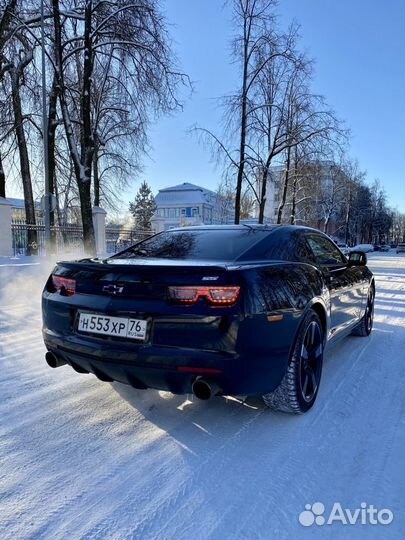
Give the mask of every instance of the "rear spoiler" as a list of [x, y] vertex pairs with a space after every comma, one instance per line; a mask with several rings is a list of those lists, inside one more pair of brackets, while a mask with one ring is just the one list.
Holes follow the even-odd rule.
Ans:
[[185, 270], [206, 270], [207, 272], [226, 271], [230, 269], [237, 269], [235, 266], [228, 263], [222, 262], [196, 261], [183, 261], [168, 259], [164, 260], [160, 259], [145, 259], [136, 258], [132, 259], [88, 259], [69, 261], [61, 261], [57, 263], [58, 266], [70, 269], [106, 270], [108, 268], [119, 270], [125, 269], [130, 270], [135, 268], [140, 269], [148, 269], [152, 270], [156, 269]]

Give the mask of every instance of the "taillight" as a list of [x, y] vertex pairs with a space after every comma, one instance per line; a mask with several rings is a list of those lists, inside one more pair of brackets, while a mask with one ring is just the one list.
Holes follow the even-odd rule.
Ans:
[[76, 286], [76, 282], [74, 279], [70, 279], [59, 276], [53, 275], [51, 276], [52, 282], [52, 284], [55, 290], [56, 291], [60, 291], [66, 293], [67, 295], [71, 295], [75, 294]]
[[239, 296], [240, 291], [240, 287], [236, 286], [215, 287], [203, 286], [171, 286], [169, 289], [169, 295], [171, 299], [179, 303], [194, 304], [201, 298], [206, 298], [211, 305], [229, 305], [234, 304]]

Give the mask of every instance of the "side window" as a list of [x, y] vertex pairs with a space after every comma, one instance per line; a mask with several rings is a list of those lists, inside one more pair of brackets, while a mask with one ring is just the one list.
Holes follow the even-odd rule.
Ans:
[[267, 238], [252, 248], [249, 253], [249, 257], [258, 259], [277, 260], [293, 260], [291, 248], [289, 242], [289, 238], [282, 235], [274, 236], [270, 234]]
[[317, 262], [316, 261], [314, 255], [309, 245], [305, 236], [301, 234], [297, 234], [295, 239], [294, 246], [294, 259], [300, 262], [313, 263]]
[[347, 264], [337, 247], [329, 240], [325, 237], [320, 235], [308, 235], [307, 240], [310, 247], [317, 263], [321, 265], [340, 265]]

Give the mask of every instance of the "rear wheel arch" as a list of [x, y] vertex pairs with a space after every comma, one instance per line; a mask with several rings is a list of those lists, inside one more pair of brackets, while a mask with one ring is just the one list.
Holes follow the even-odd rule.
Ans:
[[290, 359], [296, 345], [297, 339], [298, 339], [304, 323], [309, 313], [315, 313], [319, 317], [321, 324], [321, 328], [323, 333], [324, 345], [326, 344], [328, 332], [328, 326], [327, 311], [325, 306], [319, 299], [315, 299], [315, 300], [308, 304], [304, 310], [301, 313], [295, 332], [291, 341], [289, 356]]
[[321, 322], [323, 334], [325, 339], [327, 332], [327, 315], [325, 307], [319, 302], [316, 302], [311, 305], [311, 309], [317, 314]]
[[[307, 309], [304, 314], [297, 334], [294, 341], [294, 346], [291, 352], [286, 371], [278, 387], [271, 392], [264, 394], [262, 397], [266, 405], [271, 408], [279, 411], [292, 413], [301, 414], [309, 410], [313, 405], [317, 396], [322, 370], [324, 343], [324, 338], [322, 330], [322, 324], [317, 312], [313, 309]], [[302, 386], [302, 373], [310, 368], [304, 364], [311, 362], [312, 352], [314, 353], [314, 359], [316, 367], [311, 367], [312, 379], [316, 382], [313, 386], [313, 394], [307, 399], [304, 394], [308, 385]], [[311, 325], [315, 325], [311, 335], [316, 336], [316, 328], [318, 328], [318, 347], [314, 339], [314, 347], [309, 349], [306, 344], [306, 339], [310, 334]]]
[[354, 328], [351, 333], [356, 336], [367, 337], [369, 336], [372, 330], [373, 325], [374, 313], [375, 285], [374, 278], [372, 280], [368, 290], [367, 297], [367, 301], [364, 314]]

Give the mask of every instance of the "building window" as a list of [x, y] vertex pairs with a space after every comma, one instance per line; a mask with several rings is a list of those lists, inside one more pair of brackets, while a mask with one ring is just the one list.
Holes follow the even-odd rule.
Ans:
[[177, 208], [175, 210], [175, 217], [179, 217], [180, 215], [180, 210], [181, 209]]
[[175, 216], [175, 209], [173, 208], [169, 208], [168, 211], [168, 217], [170, 218], [174, 218]]
[[196, 217], [199, 216], [199, 208], [192, 208], [192, 217]]
[[186, 208], [182, 208], [181, 211], [181, 216], [186, 216]]

